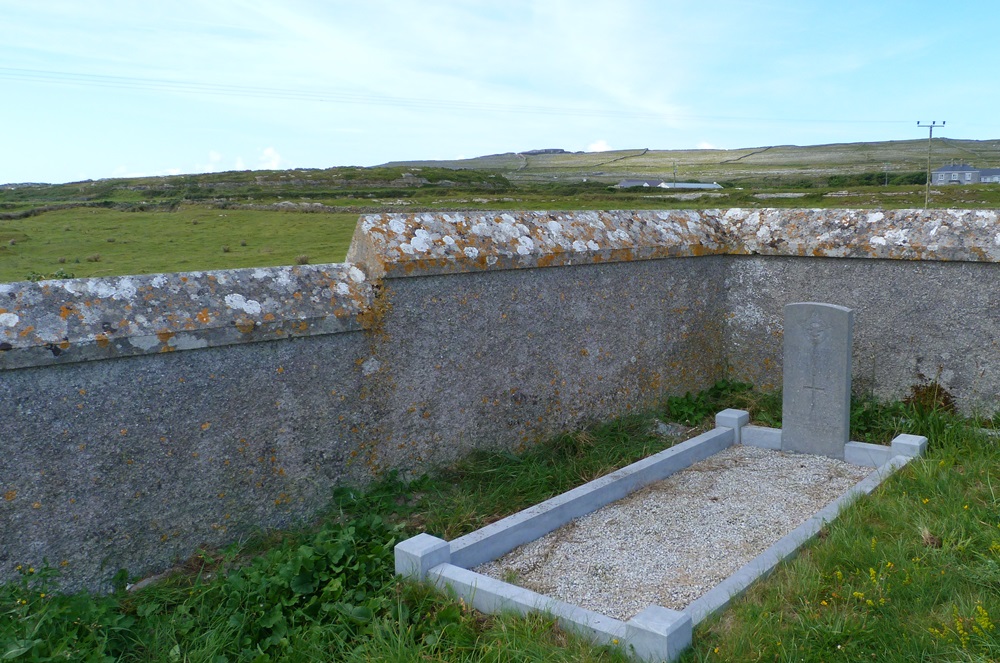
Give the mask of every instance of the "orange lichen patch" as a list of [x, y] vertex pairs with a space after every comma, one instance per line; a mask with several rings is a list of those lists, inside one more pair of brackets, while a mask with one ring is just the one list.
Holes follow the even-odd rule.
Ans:
[[61, 350], [66, 350], [70, 348], [71, 346], [70, 342], [66, 340], [61, 341], [58, 346]]
[[60, 309], [60, 315], [61, 319], [65, 320], [72, 314], [76, 313], [76, 309], [71, 305], [63, 305]]
[[97, 345], [101, 348], [106, 348], [110, 343], [110, 342], [106, 334], [102, 333], [98, 333], [95, 337], [95, 341]]
[[211, 426], [211, 422], [205, 422], [200, 425], [201, 430], [204, 431], [208, 430]]
[[211, 319], [210, 313], [208, 308], [204, 308], [196, 315], [196, 319], [203, 324], [207, 324]]
[[40, 509], [42, 505], [41, 503], [36, 501], [32, 503], [32, 508], [35, 509]]
[[157, 337], [160, 342], [165, 344], [169, 342], [170, 339], [175, 337], [175, 332], [168, 330], [161, 330], [156, 333]]
[[280, 374], [284, 373], [285, 371], [286, 370], [282, 367], [284, 366], [278, 366], [276, 370], [277, 373]]
[[36, 328], [33, 326], [29, 326], [22, 330], [19, 334], [20, 337], [25, 337], [29, 335]]
[[242, 333], [249, 334], [253, 332], [256, 326], [254, 321], [246, 318], [242, 318], [237, 320], [235, 324], [236, 328]]
[[302, 293], [297, 291], [294, 293], [293, 294], [293, 298], [297, 300], [301, 300], [302, 298]]
[[263, 316], [263, 320], [267, 322], [272, 322], [276, 319], [273, 313], [267, 313]]
[[4, 501], [13, 501], [17, 495], [17, 491], [13, 490], [9, 490], [4, 493]]

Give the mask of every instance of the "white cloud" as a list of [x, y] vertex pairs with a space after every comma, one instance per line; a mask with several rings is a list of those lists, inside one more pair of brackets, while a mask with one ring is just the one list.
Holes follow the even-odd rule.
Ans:
[[267, 147], [262, 152], [258, 161], [258, 169], [275, 170], [280, 168], [283, 160], [279, 153], [272, 147]]
[[237, 157], [234, 165], [234, 169], [238, 171], [247, 170], [245, 163], [241, 157]]
[[609, 145], [605, 139], [600, 139], [588, 145], [585, 151], [588, 152], [598, 152], [611, 151], [613, 148]]
[[697, 149], [702, 149], [709, 150], [720, 149], [712, 144], [706, 141], [702, 141], [697, 144]]
[[215, 150], [209, 150], [207, 163], [199, 163], [195, 164], [193, 172], [200, 173], [220, 172], [223, 168], [221, 161], [223, 157], [221, 153]]

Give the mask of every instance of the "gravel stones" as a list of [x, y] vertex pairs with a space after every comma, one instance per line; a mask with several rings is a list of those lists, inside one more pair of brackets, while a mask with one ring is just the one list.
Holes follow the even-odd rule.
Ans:
[[474, 571], [625, 621], [652, 604], [680, 611], [870, 473], [871, 469], [824, 457], [786, 453], [737, 445], [571, 523], [492, 562], [480, 566]]

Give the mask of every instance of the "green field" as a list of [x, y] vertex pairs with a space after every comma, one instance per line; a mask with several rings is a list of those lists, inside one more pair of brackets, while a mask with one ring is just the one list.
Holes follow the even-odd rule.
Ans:
[[60, 271], [82, 277], [287, 265], [305, 261], [313, 264], [343, 261], [357, 220], [358, 214], [323, 214], [217, 209], [200, 206], [188, 206], [172, 212], [128, 212], [111, 209], [81, 207], [51, 212], [18, 220], [0, 221], [0, 282], [25, 280], [34, 275], [50, 276]]

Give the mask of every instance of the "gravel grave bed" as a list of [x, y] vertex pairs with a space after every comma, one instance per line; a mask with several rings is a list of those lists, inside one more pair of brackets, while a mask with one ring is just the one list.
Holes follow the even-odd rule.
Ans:
[[788, 453], [737, 445], [581, 518], [498, 559], [473, 569], [477, 572], [623, 621], [653, 604], [680, 611], [865, 477], [873, 470], [825, 457]]

